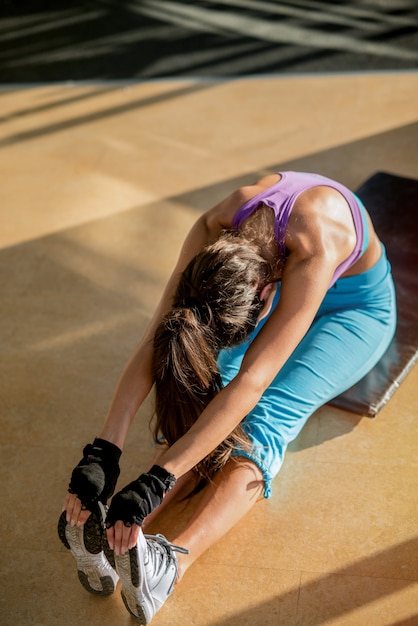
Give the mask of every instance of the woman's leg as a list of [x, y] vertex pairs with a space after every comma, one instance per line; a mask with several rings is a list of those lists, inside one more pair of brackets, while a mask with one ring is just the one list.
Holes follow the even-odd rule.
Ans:
[[176, 544], [187, 548], [189, 554], [179, 554], [179, 573], [181, 577], [191, 564], [205, 551], [223, 536], [240, 520], [244, 517], [262, 495], [264, 486], [263, 475], [260, 469], [252, 462], [241, 457], [234, 457], [218, 472], [213, 481], [205, 487], [197, 507], [188, 523], [180, 532], [170, 539]]

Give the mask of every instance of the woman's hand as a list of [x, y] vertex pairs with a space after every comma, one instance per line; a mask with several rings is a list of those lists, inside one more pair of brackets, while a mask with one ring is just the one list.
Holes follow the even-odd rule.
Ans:
[[136, 545], [140, 528], [140, 526], [136, 524], [132, 524], [132, 526], [126, 526], [120, 519], [114, 525], [107, 529], [107, 538], [110, 549], [114, 551], [115, 555], [125, 554], [130, 549]]
[[68, 493], [65, 499], [63, 506], [62, 511], [66, 511], [66, 520], [70, 525], [75, 526], [79, 526], [84, 525], [90, 516], [91, 512], [84, 507], [81, 502], [79, 498], [74, 494]]
[[119, 462], [122, 450], [110, 442], [96, 437], [93, 443], [86, 445], [83, 451], [83, 457], [74, 469], [72, 473], [68, 489], [69, 493], [77, 496], [81, 501], [83, 508], [89, 509], [100, 501], [105, 504], [114, 491], [120, 471]]
[[[123, 554], [136, 545], [140, 528], [136, 523], [129, 527], [124, 525], [123, 521], [117, 521], [114, 526], [107, 529], [107, 538], [109, 546], [114, 551], [116, 555]], [[84, 525], [90, 516], [91, 512], [83, 507], [81, 501], [73, 494], [68, 493], [65, 499], [62, 510], [66, 512], [66, 521], [73, 526], [79, 526]]]
[[116, 555], [123, 554], [128, 550], [136, 545], [139, 531], [146, 517], [152, 513], [162, 502], [165, 495], [174, 485], [176, 481], [174, 476], [158, 465], [153, 465], [149, 472], [141, 475], [134, 481], [130, 483], [114, 496], [110, 505], [106, 520], [107, 534], [109, 547], [114, 550]]

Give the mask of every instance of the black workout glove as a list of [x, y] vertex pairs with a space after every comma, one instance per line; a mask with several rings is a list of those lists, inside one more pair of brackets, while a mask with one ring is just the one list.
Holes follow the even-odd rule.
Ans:
[[99, 501], [105, 504], [114, 492], [117, 480], [120, 474], [119, 461], [121, 454], [121, 450], [115, 445], [103, 439], [96, 438], [93, 443], [86, 446], [83, 451], [83, 457], [73, 471], [68, 490], [71, 493], [76, 494], [81, 501], [84, 507], [91, 510], [91, 507]]
[[110, 505], [106, 520], [106, 525], [108, 528], [114, 525], [120, 519], [126, 526], [130, 526], [135, 523], [141, 526], [145, 518], [155, 509], [161, 504], [165, 493], [173, 487], [176, 481], [174, 476], [158, 465], [154, 465], [149, 472], [141, 475], [134, 481], [130, 483], [114, 496]]

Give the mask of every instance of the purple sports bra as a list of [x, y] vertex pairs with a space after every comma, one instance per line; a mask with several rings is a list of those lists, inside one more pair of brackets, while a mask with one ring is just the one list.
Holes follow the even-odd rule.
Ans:
[[273, 209], [275, 214], [275, 236], [280, 254], [284, 256], [286, 252], [285, 239], [286, 230], [291, 211], [298, 196], [304, 191], [317, 186], [328, 186], [338, 191], [346, 200], [351, 210], [357, 237], [357, 241], [354, 249], [347, 259], [340, 264], [335, 271], [330, 286], [334, 284], [338, 278], [354, 264], [363, 253], [368, 239], [368, 234], [366, 216], [362, 203], [346, 186], [321, 175], [308, 173], [287, 171], [288, 172], [278, 172], [282, 177], [277, 183], [261, 192], [243, 205], [235, 214], [232, 223], [232, 227], [237, 230], [241, 227], [243, 223], [254, 211], [262, 203]]

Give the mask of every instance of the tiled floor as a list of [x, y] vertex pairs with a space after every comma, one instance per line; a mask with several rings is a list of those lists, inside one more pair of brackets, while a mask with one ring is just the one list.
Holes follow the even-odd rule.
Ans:
[[[152, 82], [134, 85], [57, 85], [0, 92], [1, 125], [0, 262], [2, 355], [0, 381], [1, 425], [1, 624], [49, 626], [122, 625], [132, 623], [118, 595], [105, 600], [88, 595], [77, 580], [72, 558], [58, 541], [55, 528], [69, 475], [85, 443], [97, 433], [120, 371], [144, 328], [172, 265], [185, 232], [199, 214], [241, 183], [252, 181], [259, 173], [291, 168], [321, 172], [354, 187], [379, 170], [418, 178], [416, 106], [418, 95], [417, 74], [393, 74], [268, 78], [215, 82]], [[173, 596], [152, 621], [155, 626], [389, 626], [418, 624], [418, 527], [417, 396], [418, 370], [413, 370], [375, 421], [326, 406], [316, 413], [291, 448], [270, 500], [258, 503], [251, 513], [190, 569]], [[138, 474], [152, 457], [147, 428], [152, 406], [147, 401], [132, 428], [122, 463], [121, 485]], [[169, 517], [160, 529], [170, 535]]]

